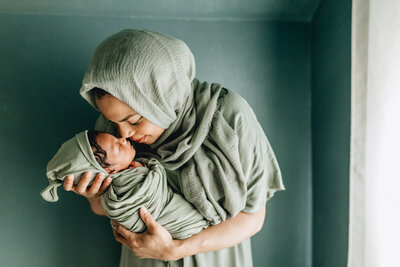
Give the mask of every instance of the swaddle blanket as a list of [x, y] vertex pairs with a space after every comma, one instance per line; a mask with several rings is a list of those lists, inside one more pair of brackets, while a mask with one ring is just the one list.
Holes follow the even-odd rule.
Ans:
[[[92, 152], [87, 136], [87, 130], [78, 134], [63, 144], [59, 150], [47, 166], [47, 174], [50, 185], [40, 193], [45, 200], [54, 202], [58, 200], [57, 187], [60, 186], [67, 175], [73, 174], [75, 178], [74, 183], [78, 182], [82, 174], [87, 171], [91, 171], [95, 174], [100, 172], [112, 178], [112, 183], [107, 190], [101, 197], [102, 203], [108, 217], [115, 220], [126, 228], [134, 232], [140, 232], [144, 231], [146, 227], [139, 215], [139, 211], [140, 207], [145, 206], [150, 212], [155, 220], [167, 229], [174, 238], [179, 239], [183, 239], [199, 232], [208, 225], [205, 219], [191, 204], [178, 194], [172, 192], [168, 186], [165, 170], [159, 162], [154, 159], [142, 158], [136, 160], [147, 166], [131, 169], [127, 169], [117, 173], [109, 175], [96, 161]], [[94, 179], [94, 175], [92, 175], [90, 182]]]
[[[245, 177], [240, 160], [238, 138], [237, 132], [227, 122], [219, 110], [219, 101], [228, 91], [218, 84], [201, 83], [195, 78], [194, 56], [184, 42], [175, 38], [146, 30], [124, 30], [109, 37], [98, 46], [95, 52], [83, 81], [80, 93], [92, 106], [96, 108], [95, 102], [89, 91], [95, 87], [101, 88], [127, 104], [137, 112], [157, 126], [167, 129], [151, 147], [148, 154], [160, 161], [167, 170], [179, 170], [179, 180], [182, 192], [187, 200], [194, 204], [204, 217], [213, 224], [219, 223], [229, 217], [233, 217], [245, 208], [247, 199], [247, 183], [250, 177]], [[274, 176], [268, 177], [269, 197], [276, 191], [283, 189], [279, 168]], [[273, 168], [278, 165], [271, 165], [270, 159], [276, 157], [272, 154], [264, 157], [269, 160], [255, 164], [254, 169], [262, 170], [266, 164]], [[267, 138], [261, 131], [260, 138]], [[246, 151], [250, 156], [252, 151]], [[263, 149], [272, 153], [270, 149]]]

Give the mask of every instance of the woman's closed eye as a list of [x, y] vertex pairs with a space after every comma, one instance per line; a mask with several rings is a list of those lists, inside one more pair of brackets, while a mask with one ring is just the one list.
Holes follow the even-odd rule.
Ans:
[[141, 122], [142, 118], [142, 115], [137, 121], [132, 123], [133, 122], [129, 123], [134, 126], [139, 124]]

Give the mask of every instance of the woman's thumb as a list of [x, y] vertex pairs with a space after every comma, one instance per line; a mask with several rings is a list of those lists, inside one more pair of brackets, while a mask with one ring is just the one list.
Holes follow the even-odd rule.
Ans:
[[140, 210], [140, 214], [141, 218], [146, 225], [148, 229], [149, 230], [151, 231], [154, 226], [154, 221], [152, 216], [149, 211], [148, 211], [146, 207], [142, 206]]

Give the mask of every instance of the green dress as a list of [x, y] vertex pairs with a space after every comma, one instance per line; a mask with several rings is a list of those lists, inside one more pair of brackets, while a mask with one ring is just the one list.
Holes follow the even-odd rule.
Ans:
[[[246, 206], [242, 211], [249, 213], [255, 212], [262, 208], [273, 195], [274, 191], [284, 190], [284, 186], [276, 159], [268, 141], [250, 106], [237, 94], [232, 91], [230, 91], [222, 100], [220, 110], [228, 123], [237, 133], [239, 137], [240, 154], [240, 158], [244, 173], [247, 179], [247, 186], [248, 192]], [[188, 257], [175, 261], [168, 262], [159, 260], [149, 259], [140, 259], [133, 254], [128, 248], [122, 245], [122, 250], [120, 263], [120, 267], [129, 267], [138, 266], [142, 267], [180, 266], [190, 267], [199, 266], [227, 266], [232, 267], [236, 266], [240, 267], [244, 266], [248, 267], [252, 266], [252, 262], [251, 243], [249, 238], [239, 244], [233, 247], [211, 252], [203, 253]], [[179, 190], [180, 186], [178, 177], [179, 170], [168, 171], [168, 180], [172, 188]], [[254, 170], [253, 166], [258, 166], [260, 161], [265, 162], [263, 169], [258, 168]]]
[[[96, 103], [91, 93], [92, 88], [101, 88], [126, 104], [153, 124], [166, 130], [144, 153], [157, 159], [165, 168], [173, 173], [168, 179], [171, 186], [176, 188], [204, 217], [210, 224], [217, 224], [242, 212], [252, 213], [261, 209], [276, 191], [284, 190], [280, 172], [276, 159], [267, 139], [250, 106], [237, 94], [224, 88], [218, 84], [202, 83], [195, 78], [195, 62], [193, 54], [183, 41], [170, 36], [146, 30], [126, 29], [114, 34], [106, 39], [97, 47], [83, 80], [80, 94], [96, 109]], [[174, 262], [167, 262], [156, 260], [140, 260], [124, 247], [122, 251], [120, 266], [166, 266], [170, 265], [195, 266], [252, 266], [250, 239], [246, 240], [234, 247], [188, 257]]]

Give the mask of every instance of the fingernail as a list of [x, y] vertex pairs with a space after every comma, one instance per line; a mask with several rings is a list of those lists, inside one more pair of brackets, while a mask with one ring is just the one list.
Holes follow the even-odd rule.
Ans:
[[146, 214], [148, 213], [148, 211], [146, 207], [142, 206], [143, 213]]
[[66, 179], [70, 181], [70, 180], [74, 179], [70, 176], [67, 176]]

